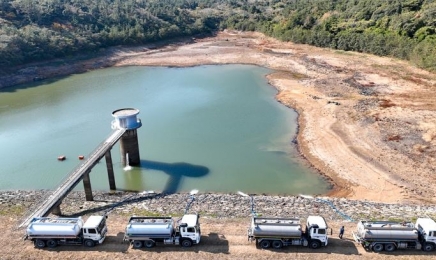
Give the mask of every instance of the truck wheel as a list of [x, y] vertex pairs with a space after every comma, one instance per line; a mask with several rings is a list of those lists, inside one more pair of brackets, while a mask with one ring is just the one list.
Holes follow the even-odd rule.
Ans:
[[94, 247], [95, 246], [95, 242], [92, 240], [86, 240], [84, 243], [85, 246], [88, 247]]
[[138, 249], [143, 247], [143, 242], [138, 240], [134, 240], [136, 241], [133, 241], [133, 248], [134, 248]]
[[313, 249], [317, 249], [321, 247], [321, 245], [320, 241], [316, 240], [312, 240], [311, 242], [310, 240], [309, 247]]
[[57, 242], [53, 239], [51, 239], [47, 241], [47, 246], [50, 248], [55, 248], [57, 246]]
[[181, 246], [184, 247], [191, 247], [193, 243], [192, 240], [188, 239], [184, 239], [183, 241], [182, 239]]
[[390, 252], [392, 252], [396, 250], [396, 246], [394, 244], [390, 243], [391, 244], [386, 244], [384, 247], [385, 251]]
[[147, 248], [153, 248], [155, 246], [155, 242], [152, 240], [145, 240], [144, 242], [144, 246]]
[[36, 239], [34, 243], [35, 247], [39, 248], [43, 248], [47, 245], [46, 244], [44, 240]]
[[271, 242], [268, 240], [262, 240], [260, 243], [260, 247], [264, 249], [266, 249], [270, 247], [271, 246]]
[[422, 251], [429, 252], [434, 251], [435, 249], [435, 245], [431, 243], [425, 243], [422, 249], [424, 250]]
[[376, 243], [378, 244], [374, 244], [372, 248], [373, 251], [375, 252], [379, 252], [383, 251], [384, 247], [383, 244], [382, 244]]
[[274, 240], [272, 243], [272, 247], [276, 249], [281, 249], [283, 247], [283, 243], [282, 242], [278, 240]]

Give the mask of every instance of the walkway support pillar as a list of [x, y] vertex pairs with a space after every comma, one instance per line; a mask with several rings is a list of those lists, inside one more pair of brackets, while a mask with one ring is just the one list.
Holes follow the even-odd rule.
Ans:
[[55, 215], [60, 216], [62, 215], [60, 205], [61, 203], [57, 204], [51, 211], [51, 213]]
[[113, 166], [110, 149], [105, 153], [105, 155], [106, 165], [108, 174], [109, 186], [111, 191], [115, 191], [116, 189], [115, 177], [114, 176]]
[[89, 177], [90, 170], [83, 175], [83, 181], [84, 189], [85, 193], [86, 201], [93, 201], [93, 197], [91, 185], [90, 176]]

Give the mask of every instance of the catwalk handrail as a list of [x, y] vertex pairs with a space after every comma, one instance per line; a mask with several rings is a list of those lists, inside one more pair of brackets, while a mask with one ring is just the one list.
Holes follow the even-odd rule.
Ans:
[[18, 227], [19, 228], [27, 226], [34, 217], [40, 217], [46, 214], [58, 201], [66, 196], [77, 184], [83, 177], [85, 173], [91, 169], [96, 163], [99, 160], [104, 156], [108, 149], [110, 149], [121, 137], [125, 133], [126, 129], [116, 129], [88, 155], [84, 161], [72, 170], [69, 174], [64, 177], [57, 187], [52, 193], [48, 193], [39, 200], [44, 201], [40, 204], [35, 204], [35, 207], [29, 210], [24, 219]]

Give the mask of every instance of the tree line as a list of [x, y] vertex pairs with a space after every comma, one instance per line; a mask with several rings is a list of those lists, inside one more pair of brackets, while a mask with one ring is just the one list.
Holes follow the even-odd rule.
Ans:
[[381, 56], [389, 56], [411, 61], [418, 66], [430, 70], [436, 71], [436, 0], [0, 0], [0, 67], [7, 67], [28, 62], [67, 56], [85, 52], [93, 52], [109, 46], [142, 44], [185, 36], [206, 35], [226, 28], [246, 31], [258, 31], [281, 40], [337, 49], [369, 53]]

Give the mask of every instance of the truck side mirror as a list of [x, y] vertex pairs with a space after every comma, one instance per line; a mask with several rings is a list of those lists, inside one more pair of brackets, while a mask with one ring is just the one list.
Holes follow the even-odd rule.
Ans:
[[330, 235], [333, 235], [333, 229], [331, 227], [330, 231], [331, 230], [330, 234], [331, 233]]

